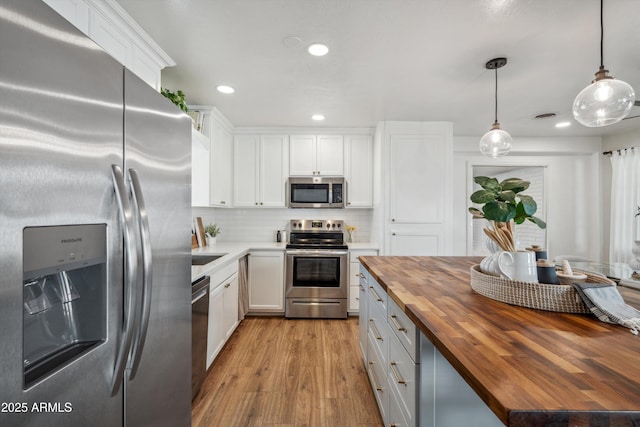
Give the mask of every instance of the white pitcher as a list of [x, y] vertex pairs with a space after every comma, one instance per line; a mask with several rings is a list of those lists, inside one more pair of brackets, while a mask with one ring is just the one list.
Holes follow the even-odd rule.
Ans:
[[518, 251], [516, 252], [502, 252], [498, 258], [498, 269], [501, 275], [509, 280], [527, 282], [538, 282], [535, 255], [535, 253], [530, 251]]

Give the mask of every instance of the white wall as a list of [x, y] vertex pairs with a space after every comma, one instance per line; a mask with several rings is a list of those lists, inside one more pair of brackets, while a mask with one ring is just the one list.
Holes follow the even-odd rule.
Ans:
[[564, 138], [515, 138], [513, 151], [505, 158], [493, 159], [483, 157], [478, 150], [479, 137], [454, 137], [454, 224], [459, 224], [454, 229], [453, 254], [458, 255], [471, 254], [471, 216], [467, 210], [471, 204], [469, 197], [472, 192], [473, 184], [471, 173], [473, 165], [528, 166], [541, 166], [546, 168], [546, 217], [542, 218], [547, 222], [547, 247], [550, 257], [565, 254], [574, 254], [597, 260], [603, 259], [602, 245], [601, 190], [601, 141], [600, 137]]
[[292, 219], [328, 219], [345, 221], [345, 225], [354, 225], [357, 229], [353, 234], [353, 242], [370, 242], [372, 209], [294, 209], [280, 208], [246, 209], [224, 208], [192, 208], [192, 217], [201, 216], [204, 224], [215, 223], [221, 227], [221, 234], [217, 237], [218, 241], [251, 242], [276, 242], [276, 230], [288, 230], [288, 222]]

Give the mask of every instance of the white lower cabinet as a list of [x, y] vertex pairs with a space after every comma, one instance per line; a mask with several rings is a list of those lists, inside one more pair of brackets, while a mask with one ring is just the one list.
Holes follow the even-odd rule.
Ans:
[[[367, 291], [366, 314], [360, 311], [360, 346], [366, 340], [363, 356], [370, 381], [384, 424], [389, 426], [436, 427], [495, 427], [504, 425], [452, 366], [366, 270], [361, 266], [361, 284]], [[363, 321], [367, 318], [367, 334], [363, 337]]]
[[211, 275], [208, 321], [207, 348], [207, 360], [206, 365], [208, 369], [220, 351], [239, 323], [238, 318], [238, 291], [237, 264], [234, 263], [222, 268]]
[[248, 263], [249, 297], [249, 312], [284, 312], [284, 252], [280, 251], [253, 251], [249, 254]]

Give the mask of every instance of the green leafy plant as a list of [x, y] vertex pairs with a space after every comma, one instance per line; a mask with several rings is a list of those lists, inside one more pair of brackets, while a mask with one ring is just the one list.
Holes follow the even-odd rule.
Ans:
[[188, 112], [189, 110], [185, 100], [185, 95], [180, 89], [175, 92], [171, 91], [166, 88], [161, 88], [161, 94], [167, 98], [184, 112]]
[[206, 226], [204, 228], [205, 233], [212, 237], [216, 237], [221, 232], [221, 228], [217, 226], [218, 225], [214, 223]]
[[484, 232], [504, 250], [509, 251], [515, 251], [515, 242], [514, 229], [512, 223], [521, 224], [526, 220], [532, 222], [542, 229], [546, 228], [546, 223], [534, 215], [537, 210], [537, 204], [532, 197], [521, 193], [529, 187], [530, 182], [517, 178], [509, 178], [500, 182], [494, 178], [480, 176], [473, 178], [475, 182], [483, 188], [475, 192], [470, 197], [472, 203], [483, 204], [482, 209], [470, 207], [469, 211], [474, 219], [483, 218], [490, 221], [493, 229], [485, 228]]

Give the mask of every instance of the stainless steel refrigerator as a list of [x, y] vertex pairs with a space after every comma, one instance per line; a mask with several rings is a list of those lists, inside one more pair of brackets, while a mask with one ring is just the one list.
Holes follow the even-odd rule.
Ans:
[[189, 117], [126, 69], [39, 0], [0, 0], [0, 426], [186, 426], [190, 424], [191, 399], [190, 175], [191, 163]]

